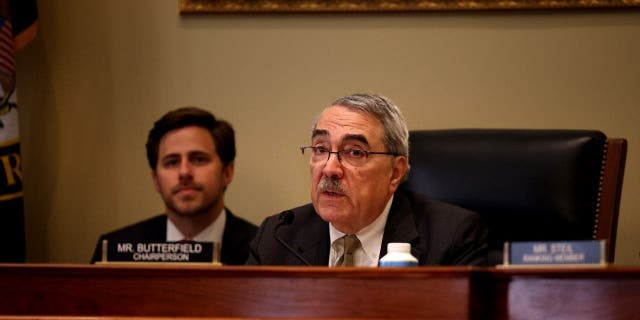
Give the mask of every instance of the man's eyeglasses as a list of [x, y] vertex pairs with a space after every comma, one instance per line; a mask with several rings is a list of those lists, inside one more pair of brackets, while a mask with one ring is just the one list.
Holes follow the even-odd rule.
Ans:
[[331, 154], [336, 154], [339, 161], [342, 163], [343, 160], [350, 165], [355, 167], [364, 165], [367, 161], [369, 155], [388, 155], [397, 156], [400, 154], [389, 152], [376, 152], [368, 151], [356, 148], [353, 148], [336, 151], [331, 151], [324, 147], [303, 146], [299, 148], [304, 156], [305, 152], [310, 155], [310, 161], [313, 163], [328, 161]]

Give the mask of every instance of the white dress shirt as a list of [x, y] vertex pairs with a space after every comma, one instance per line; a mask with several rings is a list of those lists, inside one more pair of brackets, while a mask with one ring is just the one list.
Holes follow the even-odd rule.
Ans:
[[[362, 244], [354, 253], [354, 266], [361, 267], [377, 267], [378, 263], [382, 240], [387, 219], [393, 199], [393, 195], [387, 203], [382, 213], [369, 225], [359, 231], [355, 234]], [[344, 251], [343, 241], [335, 241], [346, 235], [336, 229], [330, 222], [329, 227], [331, 245], [329, 259], [329, 266], [335, 266], [337, 261], [342, 255]]]
[[[225, 225], [226, 221], [226, 210], [223, 208], [221, 212], [218, 216], [212, 223], [190, 240], [201, 242], [216, 242], [222, 244], [222, 239]], [[166, 238], [168, 242], [179, 241], [184, 240], [186, 237], [179, 231], [175, 225], [171, 220], [167, 218], [167, 225]]]

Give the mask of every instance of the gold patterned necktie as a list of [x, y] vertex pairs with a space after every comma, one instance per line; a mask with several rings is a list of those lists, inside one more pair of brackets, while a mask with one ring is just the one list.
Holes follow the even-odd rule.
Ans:
[[359, 239], [354, 235], [346, 235], [342, 237], [344, 246], [344, 252], [342, 256], [337, 260], [336, 266], [354, 266], [353, 254], [356, 250], [361, 244]]

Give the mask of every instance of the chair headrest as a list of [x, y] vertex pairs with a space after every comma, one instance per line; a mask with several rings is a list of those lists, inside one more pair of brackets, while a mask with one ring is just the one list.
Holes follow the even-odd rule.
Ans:
[[453, 130], [427, 130], [410, 132], [410, 174], [404, 186], [431, 198], [456, 204], [479, 213], [490, 227], [490, 248], [501, 251], [504, 241], [591, 239], [594, 228], [594, 220], [606, 141], [606, 137], [602, 132], [589, 130], [534, 130], [512, 129], [457, 129]]

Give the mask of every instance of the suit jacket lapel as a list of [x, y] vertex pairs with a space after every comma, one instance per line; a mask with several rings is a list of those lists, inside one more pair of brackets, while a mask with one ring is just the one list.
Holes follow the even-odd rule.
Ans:
[[242, 238], [245, 234], [240, 233], [239, 230], [235, 230], [237, 225], [236, 220], [237, 219], [229, 209], [225, 207], [226, 213], [227, 213], [225, 226], [223, 234], [222, 241], [229, 250], [224, 250], [226, 251], [233, 252], [240, 247], [239, 243], [241, 243]]
[[165, 214], [157, 216], [151, 220], [145, 228], [141, 229], [144, 234], [143, 239], [140, 239], [140, 241], [145, 242], [167, 242], [167, 230], [168, 216]]
[[416, 257], [420, 257], [421, 253], [419, 249], [419, 235], [409, 202], [404, 192], [399, 190], [395, 193], [394, 198], [385, 227], [382, 244], [380, 251], [380, 258], [387, 254], [387, 244], [391, 242], [400, 242], [411, 243], [411, 252]]
[[323, 228], [319, 228], [315, 232], [320, 232], [321, 236], [319, 237], [314, 237], [316, 241], [309, 241], [302, 243], [300, 247], [301, 255], [308, 261], [313, 265], [323, 266], [327, 266], [329, 260], [330, 240], [328, 226], [326, 223]]
[[302, 224], [296, 227], [302, 229], [305, 231], [298, 234], [298, 238], [294, 243], [298, 243], [297, 247], [294, 247], [307, 261], [313, 265], [324, 266], [328, 265], [329, 258], [330, 240], [328, 223], [321, 219], [312, 206], [309, 206], [311, 211], [306, 214], [310, 214], [309, 219], [305, 219]]

